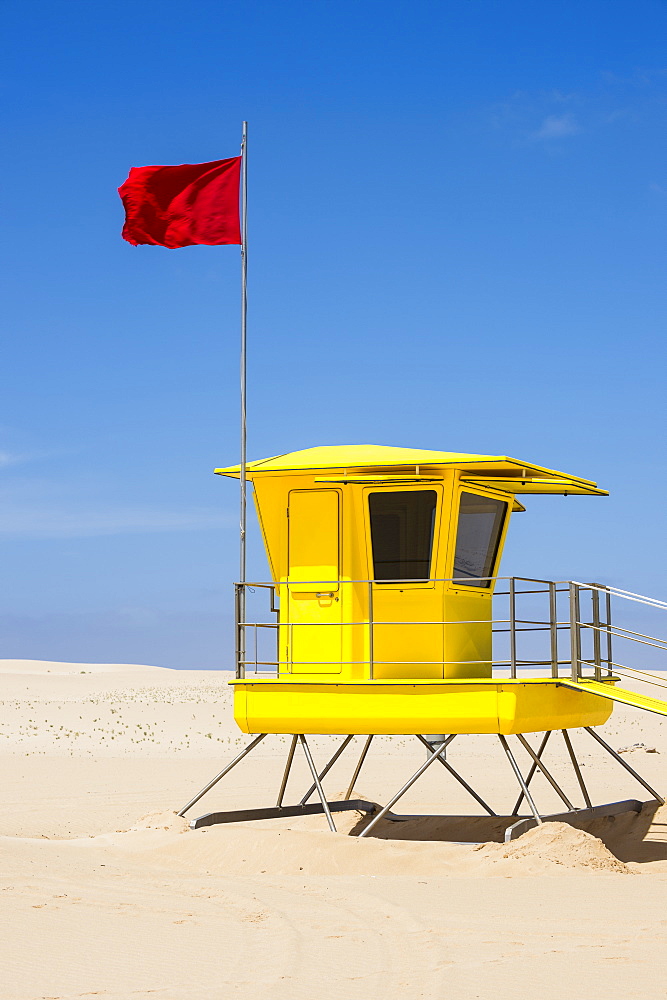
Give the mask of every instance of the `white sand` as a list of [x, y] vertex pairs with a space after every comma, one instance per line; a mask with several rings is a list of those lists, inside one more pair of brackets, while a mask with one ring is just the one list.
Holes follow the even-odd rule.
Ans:
[[[476, 841], [492, 835], [493, 824], [442, 768], [432, 767], [395, 811], [476, 814], [479, 818], [453, 827], [435, 819], [378, 825], [378, 836], [360, 840], [347, 835], [362, 817], [338, 813], [339, 834], [329, 834], [322, 816], [216, 827], [191, 833], [174, 812], [248, 740], [234, 728], [227, 674], [129, 665], [71, 664], [0, 660], [0, 749], [3, 795], [0, 829], [1, 1000], [72, 1000], [76, 998], [184, 1000], [198, 994], [219, 998], [312, 998], [319, 1000], [437, 1000], [661, 997], [662, 955], [667, 938], [667, 809], [597, 828], [608, 843], [562, 824], [547, 824], [512, 843], [461, 844], [442, 837]], [[192, 811], [192, 816], [217, 809], [274, 804], [289, 738], [269, 737]], [[656, 786], [667, 789], [667, 720], [619, 708], [602, 732], [615, 748], [644, 743], [625, 758]], [[513, 777], [498, 743], [488, 736], [455, 740], [448, 757], [496, 808], [509, 812], [517, 795]], [[425, 757], [414, 739], [377, 738], [356, 788], [360, 796], [384, 802]], [[650, 797], [585, 734], [576, 734], [575, 743], [594, 800]], [[562, 743], [555, 739], [547, 763], [569, 793], [581, 801]], [[350, 747], [326, 779], [331, 798], [344, 790], [356, 758]], [[286, 801], [298, 801], [311, 779], [298, 756]], [[535, 779], [535, 792], [544, 808], [560, 810], [558, 799], [542, 779]], [[314, 738], [311, 746], [319, 763], [331, 753], [335, 739]]]

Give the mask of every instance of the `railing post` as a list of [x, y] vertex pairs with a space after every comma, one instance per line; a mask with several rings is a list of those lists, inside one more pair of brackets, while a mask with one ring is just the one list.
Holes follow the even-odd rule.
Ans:
[[242, 679], [245, 677], [245, 632], [244, 624], [240, 621], [241, 607], [241, 591], [243, 584], [237, 583], [235, 586], [235, 622], [236, 648], [235, 652], [236, 658], [236, 679]]
[[555, 582], [549, 582], [549, 609], [550, 643], [551, 669], [552, 677], [559, 677], [558, 651], [557, 603], [557, 586]]
[[374, 679], [374, 637], [373, 614], [373, 581], [369, 581], [368, 586], [368, 603], [369, 647], [369, 678]]
[[572, 680], [578, 681], [580, 674], [581, 644], [580, 627], [580, 601], [579, 586], [571, 581], [569, 587], [570, 629], [571, 673]]
[[293, 661], [293, 645], [294, 647], [293, 631], [294, 623], [290, 620], [287, 624], [287, 628], [288, 642], [286, 648], [286, 672], [292, 673]]
[[276, 589], [274, 585], [271, 585], [270, 592], [271, 612], [276, 614], [275, 637], [276, 675], [279, 679], [281, 673], [280, 654], [280, 641], [281, 635], [279, 606], [278, 608], [275, 603], [276, 593]]
[[515, 577], [511, 577], [509, 584], [509, 608], [510, 630], [510, 670], [511, 678], [516, 678], [517, 674], [517, 654], [516, 631], [516, 602]]
[[606, 587], [605, 603], [606, 633], [607, 641], [606, 645], [607, 649], [607, 654], [606, 658], [607, 666], [607, 675], [611, 676], [613, 672], [612, 641], [612, 634], [611, 630], [612, 624], [611, 592]]
[[257, 674], [258, 670], [258, 642], [259, 628], [256, 622], [253, 627], [254, 629], [254, 673]]
[[599, 591], [596, 584], [592, 584], [594, 588], [591, 593], [593, 626], [593, 655], [595, 675], [595, 681], [601, 681], [601, 641], [600, 600]]

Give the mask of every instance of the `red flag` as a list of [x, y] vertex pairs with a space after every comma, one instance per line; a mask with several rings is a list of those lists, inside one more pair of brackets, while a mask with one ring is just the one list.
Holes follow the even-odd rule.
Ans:
[[173, 166], [150, 166], [131, 168], [128, 178], [118, 190], [125, 208], [126, 218], [122, 233], [123, 238], [134, 245], [148, 244], [174, 248], [200, 244], [211, 245], [242, 244], [239, 214], [239, 192], [241, 156], [199, 164], [185, 164]]

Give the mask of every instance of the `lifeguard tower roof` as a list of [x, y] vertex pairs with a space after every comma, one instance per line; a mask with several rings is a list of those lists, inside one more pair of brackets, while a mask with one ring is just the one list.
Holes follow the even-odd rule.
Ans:
[[[461, 481], [514, 494], [609, 495], [592, 481], [509, 457], [414, 449], [375, 445], [338, 445], [315, 447], [247, 463], [247, 478], [251, 480], [260, 476], [275, 474], [320, 472], [343, 477], [346, 482], [369, 482], [399, 478], [436, 478], [446, 470], [459, 469]], [[218, 474], [238, 479], [240, 474], [239, 465], [214, 470]]]

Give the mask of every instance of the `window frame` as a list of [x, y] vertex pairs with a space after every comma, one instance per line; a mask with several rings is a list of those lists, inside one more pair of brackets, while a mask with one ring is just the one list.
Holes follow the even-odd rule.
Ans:
[[[364, 486], [363, 491], [363, 499], [365, 534], [367, 540], [366, 551], [367, 579], [384, 591], [425, 590], [435, 588], [438, 575], [440, 536], [444, 505], [444, 492], [442, 480], [431, 482], [407, 483], [403, 485], [382, 485]], [[428, 491], [436, 493], [436, 502], [429, 579], [394, 582], [375, 579], [371, 527], [370, 494], [380, 493], [419, 492]]]
[[[513, 499], [512, 495], [476, 487], [472, 488], [469, 484], [459, 481], [455, 486], [451, 511], [450, 532], [450, 549], [447, 562], [447, 575], [450, 581], [450, 587], [454, 590], [461, 590], [464, 594], [492, 595], [496, 582], [497, 572], [501, 562], [512, 509]], [[462, 492], [506, 503], [507, 507], [503, 521], [502, 529], [499, 536], [489, 586], [467, 585], [458, 579], [454, 580], [454, 567], [456, 551], [461, 498]]]

